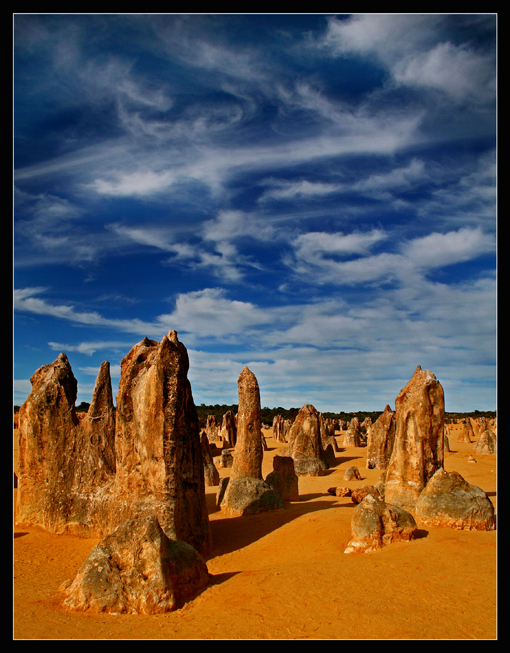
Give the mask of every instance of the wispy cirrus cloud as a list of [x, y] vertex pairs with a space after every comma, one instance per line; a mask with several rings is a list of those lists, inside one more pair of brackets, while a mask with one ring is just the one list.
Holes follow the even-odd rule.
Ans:
[[[496, 197], [495, 106], [495, 18], [490, 15], [407, 14], [295, 15], [289, 21], [282, 15], [19, 15], [15, 21], [15, 263], [16, 271], [15, 314], [20, 314], [17, 359], [39, 362], [48, 348], [66, 346], [83, 374], [91, 374], [100, 354], [114, 362], [125, 339], [159, 338], [171, 328], [177, 328], [189, 350], [194, 387], [220, 403], [243, 366], [249, 362], [275, 406], [322, 396], [333, 406], [341, 392], [384, 401], [388, 378], [403, 385], [418, 363], [447, 375], [463, 402], [461, 370], [469, 374], [469, 383], [493, 389]], [[106, 297], [122, 296], [125, 301], [102, 301]]]

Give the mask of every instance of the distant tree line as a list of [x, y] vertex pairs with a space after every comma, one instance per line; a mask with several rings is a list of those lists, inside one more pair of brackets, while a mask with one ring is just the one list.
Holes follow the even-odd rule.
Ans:
[[[198, 415], [200, 428], [205, 428], [208, 415], [213, 415], [218, 423], [222, 423], [223, 415], [229, 410], [236, 414], [238, 411], [238, 404], [226, 405], [208, 405], [202, 404], [196, 407]], [[383, 411], [367, 411], [347, 412], [342, 411], [338, 412], [323, 412], [324, 419], [343, 420], [349, 423], [355, 415], [362, 423], [367, 416], [371, 418], [372, 422], [376, 421]], [[288, 409], [281, 407], [275, 407], [271, 408], [265, 407], [261, 409], [261, 421], [263, 424], [272, 425], [273, 420], [276, 415], [280, 415], [285, 419], [289, 419], [293, 422], [299, 411], [300, 408], [293, 407]], [[493, 418], [496, 417], [496, 411], [483, 411], [475, 410], [470, 412], [449, 412], [445, 413], [445, 421], [450, 423], [456, 419], [470, 417], [475, 419], [481, 417]], [[91, 404], [82, 401], [76, 408], [76, 412], [86, 412]], [[14, 413], [19, 412], [19, 406], [14, 405]]]

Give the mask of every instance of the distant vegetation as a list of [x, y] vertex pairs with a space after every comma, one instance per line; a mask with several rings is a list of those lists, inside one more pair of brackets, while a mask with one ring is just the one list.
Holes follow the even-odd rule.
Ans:
[[[197, 409], [201, 429], [205, 427], [206, 422], [208, 415], [214, 415], [217, 423], [221, 423], [224, 413], [230, 410], [235, 414], [238, 412], [238, 404], [228, 405], [210, 405], [200, 404]], [[379, 411], [333, 412], [323, 412], [323, 418], [336, 420], [341, 419], [349, 423], [355, 415], [359, 418], [360, 423], [367, 417], [371, 418], [372, 422], [376, 421], [383, 411]], [[261, 409], [261, 420], [263, 424], [272, 425], [273, 419], [276, 415], [280, 415], [285, 419], [294, 420], [300, 409], [293, 407], [288, 409], [281, 407], [277, 407], [271, 408], [265, 407]], [[450, 422], [454, 419], [466, 417], [496, 417], [496, 411], [481, 411], [476, 410], [469, 412], [454, 412], [445, 414], [445, 421]]]
[[[238, 411], [238, 404], [226, 405], [208, 405], [202, 404], [196, 407], [199, 419], [200, 428], [205, 428], [207, 417], [214, 414], [217, 423], [222, 423], [223, 415], [229, 410], [236, 414]], [[383, 411], [379, 411], [335, 412], [323, 412], [324, 419], [343, 420], [349, 423], [355, 415], [362, 423], [366, 417], [370, 417], [374, 423]], [[285, 419], [294, 420], [300, 409], [293, 407], [288, 409], [281, 407], [277, 407], [271, 408], [265, 407], [261, 409], [261, 420], [263, 424], [272, 425], [273, 419], [276, 415], [280, 415]], [[475, 410], [471, 412], [450, 412], [445, 414], [445, 421], [450, 422], [455, 419], [469, 417], [475, 418], [482, 417], [492, 418], [496, 416], [496, 411], [481, 411]], [[86, 412], [91, 404], [82, 401], [76, 408], [76, 412]], [[19, 412], [19, 406], [14, 405], [14, 413]]]

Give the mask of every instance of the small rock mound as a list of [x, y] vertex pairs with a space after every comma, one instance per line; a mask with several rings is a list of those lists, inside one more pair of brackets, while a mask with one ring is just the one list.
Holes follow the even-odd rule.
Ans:
[[346, 470], [344, 476], [344, 480], [350, 481], [351, 480], [361, 480], [361, 476], [359, 471], [357, 467], [353, 466]]
[[495, 514], [493, 505], [485, 492], [479, 488], [470, 484], [456, 471], [447, 472], [443, 469], [438, 469], [422, 492], [416, 505], [416, 519], [420, 524], [453, 528], [460, 530], [479, 530], [483, 531], [494, 530], [495, 526]]
[[476, 443], [473, 448], [475, 453], [483, 455], [487, 454], [491, 455], [497, 453], [497, 438], [495, 434], [490, 430], [485, 430], [480, 436], [479, 440]]
[[104, 612], [116, 614], [156, 614], [175, 610], [206, 588], [209, 582], [209, 576], [205, 560], [192, 546], [184, 542], [169, 539], [163, 531], [156, 517], [140, 517], [124, 522], [95, 546], [73, 581], [62, 589], [64, 607], [72, 610], [94, 612]]
[[294, 462], [292, 457], [275, 455], [273, 458], [273, 470], [266, 478], [266, 483], [273, 487], [282, 499], [288, 501], [299, 501], [298, 477], [294, 469]]
[[410, 541], [416, 537], [417, 525], [413, 516], [408, 512], [400, 507], [385, 503], [371, 494], [367, 495], [356, 507], [351, 522], [352, 537], [344, 553], [349, 554], [374, 552], [391, 543], [399, 541]]

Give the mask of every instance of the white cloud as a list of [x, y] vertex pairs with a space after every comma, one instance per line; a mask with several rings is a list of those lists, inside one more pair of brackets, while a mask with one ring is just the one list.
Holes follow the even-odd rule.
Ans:
[[47, 344], [52, 350], [62, 352], [76, 352], [90, 356], [101, 350], [123, 350], [128, 351], [133, 345], [126, 342], [118, 341], [90, 341], [81, 342], [76, 345], [65, 344], [51, 341]]
[[460, 101], [468, 99], [471, 101], [480, 99], [485, 102], [490, 98], [495, 96], [495, 91], [493, 62], [485, 56], [481, 56], [464, 45], [456, 46], [448, 42], [438, 44], [428, 51], [410, 55], [396, 63], [393, 69], [393, 77], [397, 83], [412, 87], [419, 87], [440, 90], [455, 100]]
[[367, 254], [373, 245], [387, 238], [387, 234], [383, 231], [379, 229], [374, 229], [368, 232], [355, 232], [348, 234], [340, 233], [308, 232], [297, 237], [294, 244], [298, 257], [311, 262], [317, 262], [318, 259], [323, 262], [324, 255], [339, 255], [344, 256], [352, 254]]
[[261, 202], [269, 200], [285, 200], [299, 198], [320, 198], [342, 190], [346, 187], [341, 183], [312, 182], [305, 179], [296, 181], [292, 181], [273, 179], [269, 179], [262, 182], [264, 186], [269, 186], [268, 190], [264, 191], [258, 200]]
[[321, 39], [314, 43], [321, 48], [331, 51], [335, 56], [352, 54], [365, 55], [375, 55], [384, 62], [389, 62], [401, 57], [402, 54], [421, 46], [429, 41], [440, 17], [432, 15], [406, 14], [359, 14], [350, 16], [346, 19], [340, 19], [333, 17], [328, 18], [328, 29]]
[[401, 190], [411, 187], [418, 182], [428, 179], [424, 162], [417, 159], [412, 159], [408, 165], [391, 169], [389, 172], [374, 173], [366, 178], [352, 184], [348, 189], [352, 191], [359, 192], [381, 193], [390, 190]]
[[[481, 405], [484, 396], [490, 404], [494, 371], [490, 363], [495, 357], [496, 279], [487, 277], [451, 285], [431, 282], [417, 275], [399, 287], [349, 301], [338, 298], [309, 300], [267, 309], [248, 301], [232, 300], [223, 289], [213, 288], [178, 295], [173, 312], [160, 315], [150, 324], [134, 320], [110, 320], [86, 311], [52, 305], [45, 300], [34, 301], [45, 289], [24, 289], [17, 292], [16, 309], [54, 316], [58, 320], [82, 325], [107, 327], [114, 331], [134, 333], [159, 339], [172, 328], [177, 330], [190, 355], [190, 377], [196, 401], [210, 403], [235, 403], [237, 399], [237, 376], [247, 363], [259, 380], [263, 405], [300, 406], [308, 402], [323, 410], [379, 409], [392, 402], [419, 364], [446, 378], [450, 388], [463, 382], [463, 373], [477, 380], [477, 397], [465, 395], [466, 406]], [[117, 357], [106, 356], [115, 371], [119, 356], [125, 355], [132, 345], [125, 346], [125, 353], [117, 351], [124, 346], [122, 340], [102, 340], [98, 338], [70, 346], [50, 343], [51, 348], [88, 354], [101, 349]], [[83, 374], [97, 375], [97, 368], [79, 368]]]
[[329, 18], [327, 31], [323, 37], [315, 41], [314, 45], [337, 56], [351, 56], [375, 57], [379, 63], [386, 67], [394, 82], [401, 85], [428, 90], [439, 90], [455, 101], [492, 101], [495, 96], [494, 58], [492, 54], [475, 51], [470, 44], [453, 44], [447, 39], [441, 41], [441, 31], [448, 17], [440, 14], [365, 14], [351, 16], [346, 19]]
[[175, 182], [175, 174], [169, 171], [157, 172], [150, 170], [141, 170], [134, 172], [129, 172], [117, 171], [114, 175], [114, 180], [96, 179], [89, 185], [90, 189], [99, 194], [119, 197], [144, 196], [152, 195], [166, 191]]
[[[495, 240], [493, 235], [484, 233], [482, 229], [466, 227], [446, 233], [433, 233], [399, 244], [396, 252], [369, 253], [370, 247], [388, 236], [380, 230], [373, 230], [364, 234], [349, 234], [311, 233], [300, 236], [293, 242], [294, 250], [293, 256], [288, 256], [283, 260], [300, 277], [312, 283], [355, 284], [393, 280], [398, 280], [405, 285], [428, 270], [470, 260], [482, 255], [495, 251]], [[360, 254], [359, 257], [346, 260], [339, 260], [334, 255]]]
[[417, 238], [402, 246], [402, 254], [418, 268], [434, 268], [466, 261], [488, 253], [495, 252], [495, 238], [493, 234], [484, 233], [480, 227], [475, 229], [466, 227], [459, 230], [446, 233], [431, 233], [423, 237]]
[[47, 300], [36, 297], [49, 289], [39, 287], [31, 287], [13, 290], [13, 307], [15, 311], [49, 316], [76, 324], [91, 326], [115, 328], [125, 332], [134, 333], [143, 333], [152, 332], [154, 325], [142, 321], [138, 319], [129, 320], [105, 318], [95, 311], [83, 311], [77, 310], [71, 305], [62, 304], [58, 305], [51, 304]]
[[[90, 366], [92, 367], [80, 367], [79, 369], [81, 373], [88, 376], [92, 376], [97, 377], [99, 371], [99, 367]], [[114, 365], [110, 365], [110, 375], [112, 379], [120, 378], [121, 372], [121, 367], [119, 363]], [[126, 354], [131, 350], [132, 344], [126, 350]], [[81, 385], [79, 389], [82, 389]]]
[[221, 288], [207, 288], [203, 290], [178, 295], [176, 300], [175, 309], [171, 314], [158, 316], [159, 324], [172, 325], [178, 331], [185, 331], [193, 337], [204, 338], [211, 337], [228, 339], [230, 336], [243, 334], [262, 325], [269, 325], [273, 319], [270, 313], [261, 309], [250, 302], [246, 302], [228, 299]]

